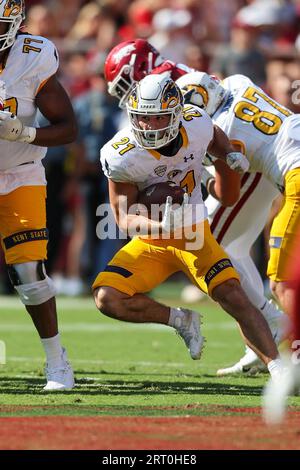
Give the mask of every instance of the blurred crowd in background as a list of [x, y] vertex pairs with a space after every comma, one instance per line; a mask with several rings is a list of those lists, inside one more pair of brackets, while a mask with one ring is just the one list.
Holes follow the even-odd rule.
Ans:
[[[79, 136], [77, 142], [67, 147], [50, 148], [44, 161], [48, 180], [48, 226], [50, 233], [50, 241], [48, 247], [48, 271], [52, 276], [60, 294], [75, 295], [89, 292], [91, 283], [121, 244], [118, 240], [99, 240], [96, 235], [96, 225], [99, 219], [96, 214], [97, 207], [108, 200], [106, 179], [101, 172], [99, 160], [99, 150], [117, 131], [122, 121], [122, 113], [115, 99], [107, 94], [103, 73], [104, 62], [110, 49], [120, 42], [138, 37], [146, 39], [166, 58], [221, 77], [239, 73], [245, 74], [282, 104], [300, 114], [300, 105], [291, 99], [300, 76], [300, 0], [62, 0], [26, 0], [26, 15], [25, 30], [35, 35], [45, 36], [55, 42], [60, 54], [60, 66], [59, 77], [71, 98], [79, 124]], [[252, 253], [263, 275], [267, 255], [267, 233], [260, 238]], [[6, 280], [5, 268], [2, 261], [2, 293], [8, 293], [10, 288]]]

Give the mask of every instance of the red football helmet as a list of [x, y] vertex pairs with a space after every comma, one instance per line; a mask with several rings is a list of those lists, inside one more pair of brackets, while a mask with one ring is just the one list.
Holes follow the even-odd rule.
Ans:
[[123, 42], [114, 47], [107, 56], [105, 63], [104, 72], [108, 87], [108, 93], [119, 98], [119, 106], [125, 109], [126, 102], [136, 82], [139, 81], [151, 72], [153, 68], [162, 63], [163, 59], [158, 52], [150, 43], [143, 39], [136, 39]]

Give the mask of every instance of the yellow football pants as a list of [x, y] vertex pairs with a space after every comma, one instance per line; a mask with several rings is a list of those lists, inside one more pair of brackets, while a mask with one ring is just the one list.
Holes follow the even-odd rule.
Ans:
[[0, 195], [0, 229], [1, 241], [5, 256], [6, 264], [21, 263], [46, 259], [47, 255], [47, 243], [48, 237], [46, 227], [46, 186], [23, 186], [5, 195]]
[[185, 246], [186, 240], [148, 240], [136, 238], [132, 240], [117, 252], [104, 271], [99, 273], [93, 284], [93, 289], [102, 286], [109, 286], [129, 295], [148, 292], [164, 281], [175, 272], [182, 271], [189, 277], [191, 281], [205, 292], [211, 293], [216, 286], [229, 279], [240, 279], [223, 249], [218, 244], [211, 233], [209, 223], [204, 221], [204, 242], [201, 249], [194, 251], [186, 251]]
[[280, 210], [273, 222], [270, 235], [270, 257], [267, 272], [269, 278], [275, 281], [286, 281], [291, 280], [291, 275], [289, 271], [289, 267], [293, 261], [294, 253], [294, 245], [295, 237], [300, 228], [300, 167], [287, 172], [285, 179], [285, 190], [283, 202]]

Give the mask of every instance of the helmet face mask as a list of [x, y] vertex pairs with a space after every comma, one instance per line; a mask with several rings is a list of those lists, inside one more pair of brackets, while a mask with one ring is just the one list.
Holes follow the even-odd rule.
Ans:
[[12, 46], [15, 40], [15, 38], [22, 22], [25, 17], [25, 9], [23, 0], [0, 0], [0, 25], [6, 25], [6, 29], [3, 33], [4, 28], [1, 29], [0, 34], [0, 52]]
[[136, 82], [139, 81], [152, 71], [155, 66], [162, 62], [159, 52], [150, 44], [146, 40], [140, 39], [123, 42], [113, 48], [106, 58], [104, 71], [106, 80], [108, 85], [108, 91], [112, 96], [116, 96], [119, 100], [119, 105], [122, 109], [126, 107], [126, 102]]
[[153, 75], [146, 76], [146, 77], [138, 83], [137, 83], [130, 96], [127, 105], [127, 109], [132, 129], [138, 144], [142, 147], [148, 149], [156, 149], [165, 146], [177, 137], [182, 116], [183, 102], [182, 94], [176, 84], [167, 75]]
[[[133, 68], [130, 64], [126, 64], [120, 69], [119, 73], [112, 82], [108, 82], [108, 90], [109, 94], [118, 98], [119, 100], [119, 105], [122, 109], [126, 108], [126, 103], [131, 92], [134, 87], [136, 82], [133, 77]], [[135, 60], [135, 54], [131, 57]]]
[[219, 80], [215, 77], [203, 72], [191, 72], [179, 78], [176, 82], [184, 94], [189, 94], [189, 103], [193, 104], [203, 109], [211, 116], [213, 115], [227, 96], [227, 92]]

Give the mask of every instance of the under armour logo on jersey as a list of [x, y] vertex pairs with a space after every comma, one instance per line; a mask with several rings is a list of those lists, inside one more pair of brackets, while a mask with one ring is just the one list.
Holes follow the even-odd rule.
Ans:
[[190, 154], [190, 157], [186, 157], [185, 155], [184, 160], [185, 163], [189, 161], [187, 160], [194, 160], [194, 158], [193, 154]]

